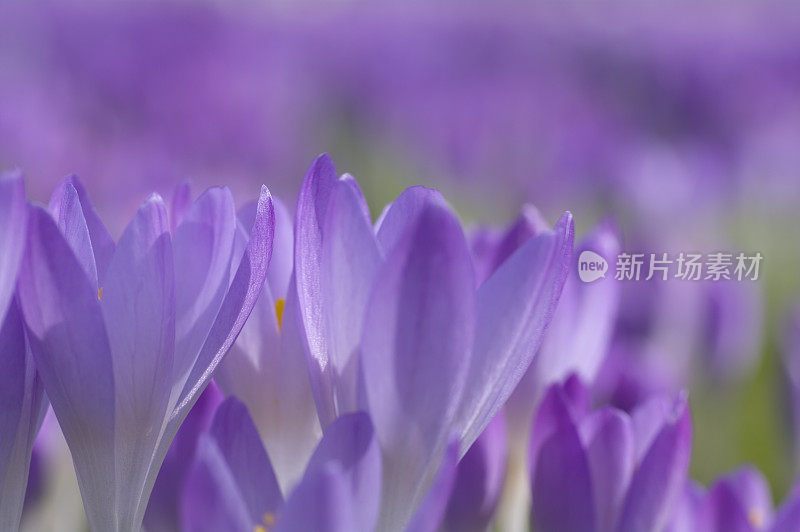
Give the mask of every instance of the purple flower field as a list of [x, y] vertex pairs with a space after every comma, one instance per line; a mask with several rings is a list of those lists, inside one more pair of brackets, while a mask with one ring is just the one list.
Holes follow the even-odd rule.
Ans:
[[0, 7], [0, 531], [274, 532], [279, 531], [791, 532], [800, 530], [800, 20], [800, 9], [776, 1], [758, 4], [492, 3], [128, 3], [73, 0]]

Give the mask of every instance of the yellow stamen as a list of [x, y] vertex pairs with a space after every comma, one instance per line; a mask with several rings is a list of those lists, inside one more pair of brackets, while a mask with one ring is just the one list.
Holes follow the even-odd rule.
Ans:
[[98, 300], [102, 300], [103, 289], [102, 287], [98, 289]]
[[263, 519], [264, 523], [268, 526], [273, 526], [275, 523], [276, 519], [274, 514], [270, 512], [268, 512], [264, 514]]
[[275, 308], [279, 329], [280, 331], [282, 328], [282, 322], [283, 312], [285, 304], [285, 299], [280, 298], [275, 301]]
[[753, 527], [757, 529], [761, 529], [764, 525], [764, 515], [758, 508], [753, 508], [749, 511], [747, 516], [750, 523]]
[[267, 529], [260, 525], [256, 525], [254, 528], [254, 532], [268, 532]]

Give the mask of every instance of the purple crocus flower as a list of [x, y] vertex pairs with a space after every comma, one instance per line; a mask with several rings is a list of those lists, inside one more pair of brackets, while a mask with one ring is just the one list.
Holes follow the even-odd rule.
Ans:
[[166, 206], [159, 196], [153, 194], [139, 209], [116, 245], [93, 209], [81, 184], [74, 177], [63, 180], [51, 201], [52, 214], [40, 206], [29, 207], [27, 244], [19, 281], [19, 293], [33, 354], [50, 400], [72, 454], [87, 517], [92, 530], [135, 530], [139, 529], [158, 470], [179, 427], [241, 329], [260, 292], [271, 256], [274, 218], [271, 196], [263, 186], [250, 239], [237, 228], [233, 200], [227, 188], [208, 189], [187, 211], [171, 236]]
[[543, 400], [533, 425], [531, 444], [531, 476], [533, 500], [532, 518], [535, 529], [541, 531], [622, 531], [661, 530], [667, 524], [674, 506], [686, 479], [691, 443], [691, 425], [686, 398], [654, 397], [629, 415], [612, 407], [605, 407], [593, 412], [588, 411], [588, 391], [573, 377], [563, 385], [552, 385]]
[[691, 532], [699, 530], [710, 532], [791, 532], [800, 529], [800, 491], [796, 486], [778, 510], [773, 508], [772, 500], [767, 482], [758, 470], [745, 466], [716, 480], [707, 491], [694, 483], [688, 482], [675, 509], [667, 532]]
[[381, 446], [384, 468], [380, 530], [397, 530], [405, 527], [431, 484], [450, 441], [458, 439], [463, 456], [505, 402], [530, 363], [560, 296], [572, 251], [573, 227], [571, 215], [566, 212], [555, 228], [527, 241], [477, 288], [472, 258], [461, 225], [438, 191], [417, 187], [408, 189], [386, 208], [373, 229], [366, 204], [353, 177], [346, 175], [339, 179], [330, 158], [323, 154], [310, 166], [299, 195], [295, 223], [295, 271], [300, 312], [310, 367], [312, 389], [323, 428], [345, 412], [368, 410]]
[[0, 176], [0, 369], [0, 465], [0, 530], [14, 530], [18, 528], [24, 504], [33, 444], [41, 423], [44, 411], [43, 388], [35, 367], [25, 336], [24, 326], [14, 293], [25, 241], [26, 227], [26, 211], [24, 186], [21, 174], [17, 172]]
[[184, 528], [189, 531], [215, 531], [312, 530], [324, 531], [369, 530], [374, 528], [379, 508], [381, 464], [380, 453], [369, 418], [363, 413], [345, 415], [330, 425], [311, 458], [302, 479], [284, 501], [268, 456], [263, 447], [258, 433], [244, 405], [234, 398], [229, 398], [217, 410], [208, 433], [201, 437], [196, 458], [184, 491], [182, 509]]
[[[263, 447], [258, 433], [244, 405], [234, 398], [229, 398], [219, 408], [207, 433], [201, 437], [195, 461], [182, 497], [183, 528], [190, 532], [226, 530], [231, 532], [312, 530], [322, 532], [375, 530], [380, 508], [382, 465], [380, 448], [368, 415], [362, 412], [348, 413], [334, 420], [326, 429], [311, 457], [300, 482], [284, 497], [281, 493], [269, 458]], [[440, 526], [455, 478], [458, 443], [449, 446], [433, 484], [414, 514], [407, 530], [411, 532], [434, 532]]]

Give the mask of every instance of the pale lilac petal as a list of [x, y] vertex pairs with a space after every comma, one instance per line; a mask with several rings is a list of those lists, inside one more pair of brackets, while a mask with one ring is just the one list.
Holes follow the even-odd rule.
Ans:
[[99, 289], [97, 267], [88, 227], [82, 208], [77, 191], [71, 183], [64, 181], [51, 199], [51, 212], [56, 220], [59, 229], [69, 244], [93, 286]]
[[[180, 394], [172, 394], [170, 404], [176, 404], [163, 427], [159, 442], [150, 459], [149, 472], [143, 493], [146, 500], [154, 484], [157, 472], [180, 425], [208, 383], [224, 356], [234, 343], [256, 302], [264, 284], [271, 254], [274, 223], [274, 213], [268, 188], [262, 186], [256, 221], [251, 233], [251, 237], [236, 274], [213, 324], [200, 351]], [[141, 507], [142, 514], [146, 508]]]
[[266, 513], [276, 513], [282, 504], [283, 499], [267, 454], [262, 445], [257, 431], [244, 405], [234, 398], [228, 398], [218, 408], [211, 425], [209, 433], [214, 440], [236, 481], [238, 489], [248, 509], [252, 522], [260, 523]]
[[373, 530], [377, 522], [381, 499], [381, 451], [371, 422], [368, 415], [362, 412], [343, 415], [328, 426], [319, 445], [310, 460], [308, 466], [309, 473], [333, 463], [338, 465], [347, 480], [351, 497], [358, 503], [354, 507], [353, 518], [356, 524], [355, 530]]
[[596, 518], [591, 471], [587, 454], [581, 442], [577, 429], [570, 420], [564, 420], [559, 428], [542, 444], [536, 460], [532, 482], [532, 496], [533, 500], [532, 519], [534, 528], [539, 532], [590, 532], [596, 530]]
[[0, 530], [17, 530], [26, 497], [26, 488], [33, 444], [38, 431], [43, 403], [43, 387], [35, 369], [33, 357], [26, 345], [23, 320], [16, 301], [12, 300], [0, 325], [0, 410]]
[[435, 478], [430, 488], [417, 508], [411, 521], [406, 528], [406, 532], [434, 532], [439, 529], [445, 516], [448, 500], [450, 499], [455, 481], [459, 454], [459, 442], [455, 439], [448, 447], [444, 455]]
[[63, 202], [63, 197], [68, 187], [73, 187], [77, 193], [85, 224], [88, 230], [95, 262], [99, 286], [101, 286], [115, 249], [115, 243], [113, 238], [89, 200], [88, 194], [77, 176], [71, 175], [61, 181], [51, 197], [49, 208], [55, 219], [60, 220], [60, 209]]
[[531, 369], [536, 375], [537, 386], [541, 389], [551, 383], [562, 379], [571, 373], [577, 373], [585, 383], [593, 383], [608, 350], [613, 326], [616, 319], [620, 295], [620, 285], [611, 274], [591, 283], [583, 283], [578, 276], [577, 261], [583, 251], [593, 251], [612, 261], [619, 253], [619, 242], [612, 228], [602, 224], [577, 247], [558, 306]]
[[459, 412], [463, 454], [506, 401], [523, 376], [540, 344], [543, 333], [549, 323], [558, 302], [570, 262], [574, 229], [571, 215], [567, 212], [553, 229], [532, 239], [513, 254], [479, 289], [477, 295], [478, 305], [477, 327], [464, 397]]
[[347, 474], [336, 464], [328, 464], [324, 467], [316, 470], [305, 476], [301, 482], [288, 499], [285, 506], [279, 516], [275, 532], [292, 532], [303, 531], [326, 532], [351, 532], [359, 530], [355, 514], [359, 501], [355, 500], [349, 490]]
[[191, 186], [189, 182], [184, 180], [175, 187], [170, 203], [170, 225], [172, 233], [174, 234], [192, 205], [191, 192]]
[[147, 504], [142, 492], [145, 483], [150, 456], [157, 443], [163, 421], [166, 417], [171, 389], [175, 340], [175, 278], [168, 217], [165, 204], [159, 196], [153, 195], [139, 209], [121, 237], [108, 269], [100, 300], [112, 353], [115, 389], [115, 451], [117, 476], [126, 481], [117, 483], [117, 515], [121, 526], [138, 525], [135, 516], [138, 506]]
[[549, 225], [536, 207], [527, 203], [522, 208], [518, 218], [511, 225], [497, 244], [491, 264], [491, 273], [497, 269], [518, 249], [532, 238], [550, 229]]
[[[360, 370], [357, 354], [359, 346], [366, 307], [374, 279], [381, 262], [381, 258], [369, 218], [364, 215], [360, 193], [344, 177], [334, 188], [331, 194], [324, 227], [324, 236], [321, 255], [321, 283], [324, 316], [327, 321], [328, 349], [332, 371], [323, 374], [323, 378], [330, 376], [333, 380], [331, 386], [334, 390], [336, 404], [317, 409], [322, 413], [333, 412], [337, 415], [358, 410], [361, 406], [358, 398]], [[321, 420], [324, 427], [331, 421]]]
[[109, 530], [115, 527], [114, 500], [115, 470], [114, 457], [114, 412], [115, 398], [111, 352], [96, 289], [90, 282], [71, 249], [46, 210], [34, 206], [29, 209], [28, 241], [19, 280], [20, 302], [30, 334], [29, 339], [39, 372], [71, 452], [90, 525], [95, 530]]
[[496, 508], [503, 488], [507, 456], [505, 419], [502, 410], [488, 426], [459, 463], [454, 487], [449, 501], [443, 529], [451, 532], [486, 531]]
[[27, 209], [25, 202], [25, 194], [23, 178], [20, 171], [0, 175], [0, 320], [5, 313], [13, 297], [17, 276], [25, 245], [25, 240]]
[[618, 517], [634, 470], [635, 462], [634, 436], [629, 416], [608, 406], [592, 414], [581, 423], [580, 430], [588, 458], [594, 490], [595, 513], [599, 531], [612, 531]]
[[198, 198], [184, 216], [176, 230], [173, 242], [175, 267], [176, 329], [176, 340], [174, 372], [177, 392], [182, 388], [189, 372], [195, 363], [206, 336], [220, 309], [229, 285], [234, 239], [237, 223], [233, 199], [228, 188], [211, 188]]
[[273, 463], [278, 481], [285, 493], [300, 480], [310, 457], [321, 435], [314, 399], [311, 390], [305, 351], [298, 330], [299, 323], [296, 293], [292, 279], [283, 312], [282, 325], [279, 331], [275, 307], [269, 286], [265, 286], [249, 318], [236, 342], [219, 367], [216, 378], [226, 392], [237, 396], [247, 405]]
[[667, 393], [654, 394], [634, 409], [631, 415], [635, 437], [636, 449], [636, 460], [639, 464], [649, 449], [652, 442], [674, 411], [674, 399]]
[[237, 271], [189, 375], [177, 405], [170, 420], [170, 424], [183, 418], [209, 380], [224, 356], [234, 343], [256, 303], [264, 284], [271, 257], [274, 232], [274, 211], [270, 194], [266, 186], [262, 186], [256, 218], [246, 250], [240, 261]]
[[[267, 281], [275, 298], [286, 298], [293, 269], [294, 223], [293, 218], [284, 204], [279, 198], [273, 198], [275, 209], [275, 234], [273, 248], [273, 254], [268, 273]], [[253, 223], [245, 223], [245, 227], [251, 227]]]
[[663, 427], [654, 438], [632, 478], [617, 529], [621, 532], [660, 529], [667, 525], [672, 509], [684, 485], [687, 473], [691, 448], [691, 422], [685, 397], [681, 396], [674, 402], [672, 410]]
[[447, 205], [441, 193], [437, 190], [419, 186], [414, 186], [406, 189], [390, 204], [385, 207], [375, 224], [375, 230], [379, 244], [384, 255], [388, 255], [408, 228], [413, 226], [418, 215], [430, 204], [436, 204], [443, 207]]
[[419, 215], [415, 223], [394, 247], [377, 276], [367, 309], [362, 341], [362, 361], [369, 408], [384, 454], [384, 478], [381, 529], [399, 529], [407, 523], [411, 512], [430, 483], [452, 434], [459, 399], [462, 393], [475, 324], [474, 280], [468, 248], [458, 220], [446, 207], [430, 202]]
[[312, 163], [306, 174], [298, 197], [295, 215], [295, 230], [294, 263], [300, 313], [307, 342], [311, 380], [320, 419], [323, 427], [335, 418], [333, 380], [329, 349], [329, 339], [322, 295], [322, 281], [321, 258], [323, 242], [323, 232], [330, 196], [338, 180], [335, 168], [328, 154], [322, 154]]

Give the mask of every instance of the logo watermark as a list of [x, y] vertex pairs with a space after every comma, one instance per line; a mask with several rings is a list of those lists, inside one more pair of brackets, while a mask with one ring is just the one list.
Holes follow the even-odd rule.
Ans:
[[578, 262], [578, 274], [582, 282], [590, 283], [604, 277], [608, 269], [608, 264], [604, 257], [595, 252], [589, 250], [585, 250], [580, 254]]

